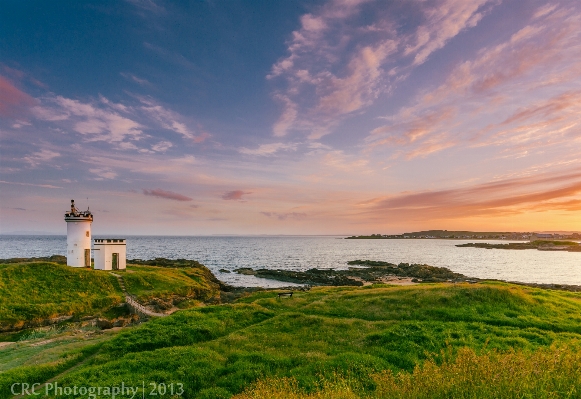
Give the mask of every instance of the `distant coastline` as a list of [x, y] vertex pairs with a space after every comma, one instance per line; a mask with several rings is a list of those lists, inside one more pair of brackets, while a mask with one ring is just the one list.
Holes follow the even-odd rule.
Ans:
[[563, 240], [581, 240], [581, 233], [570, 233], [543, 234], [532, 232], [485, 232], [463, 231], [441, 230], [430, 230], [426, 231], [422, 231], [399, 234], [394, 235], [378, 234], [350, 236], [344, 239], [439, 239], [462, 240], [470, 239], [479, 240], [501, 240], [528, 241], [535, 238], [539, 235], [547, 236], [548, 239]]
[[500, 249], [519, 250], [534, 249], [542, 251], [558, 251], [581, 252], [581, 246], [579, 243], [570, 241], [559, 241], [537, 240], [532, 242], [520, 243], [494, 244], [486, 243], [469, 243], [456, 245], [456, 247], [468, 247], [490, 249]]

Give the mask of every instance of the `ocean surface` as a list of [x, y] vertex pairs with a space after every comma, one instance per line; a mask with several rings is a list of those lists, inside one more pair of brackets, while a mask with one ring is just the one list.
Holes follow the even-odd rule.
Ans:
[[[476, 248], [458, 248], [454, 245], [474, 241], [426, 239], [386, 240], [346, 240], [342, 237], [322, 236], [192, 236], [184, 237], [155, 236], [124, 236], [127, 240], [127, 258], [153, 259], [157, 257], [194, 259], [209, 267], [219, 279], [232, 285], [269, 287], [286, 286], [291, 284], [231, 273], [220, 272], [219, 269], [232, 270], [242, 267], [299, 270], [314, 268], [329, 268], [342, 269], [347, 268], [347, 260], [368, 259], [396, 263], [405, 262], [444, 267], [471, 277], [496, 279], [534, 283], [552, 283], [581, 285], [581, 252], [559, 252], [528, 250], [492, 250]], [[49, 256], [55, 254], [66, 255], [66, 236], [0, 236], [0, 258]], [[491, 240], [486, 242], [509, 242]], [[96, 236], [92, 238], [108, 238]]]

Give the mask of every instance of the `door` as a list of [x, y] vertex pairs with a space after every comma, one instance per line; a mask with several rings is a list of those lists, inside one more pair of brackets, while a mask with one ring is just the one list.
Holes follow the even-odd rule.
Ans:
[[117, 253], [112, 253], [112, 269], [114, 270], [118, 270], [119, 265], [118, 262], [119, 254]]
[[91, 262], [90, 249], [85, 249], [84, 256], [85, 259], [84, 260], [85, 267], [89, 267], [91, 266]]

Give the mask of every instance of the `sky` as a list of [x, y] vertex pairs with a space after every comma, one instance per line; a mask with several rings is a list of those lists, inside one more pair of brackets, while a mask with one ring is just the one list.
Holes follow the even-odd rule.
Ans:
[[581, 230], [581, 3], [577, 0], [337, 0], [167, 1], [159, 0], [83, 1], [5, 0], [0, 5], [0, 233], [27, 232], [66, 233], [64, 214], [73, 198], [81, 210], [89, 206], [94, 215], [93, 234], [211, 235], [216, 234], [390, 234], [429, 229], [488, 231]]

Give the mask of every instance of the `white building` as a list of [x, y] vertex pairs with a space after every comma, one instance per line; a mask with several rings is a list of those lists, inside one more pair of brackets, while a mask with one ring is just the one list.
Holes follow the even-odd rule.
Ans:
[[71, 200], [71, 210], [65, 213], [65, 220], [67, 223], [67, 265], [74, 267], [91, 267], [91, 224], [93, 220], [93, 215], [89, 210], [81, 212], [75, 207], [74, 200]]
[[103, 270], [115, 270], [126, 269], [126, 239], [94, 239], [94, 269]]

